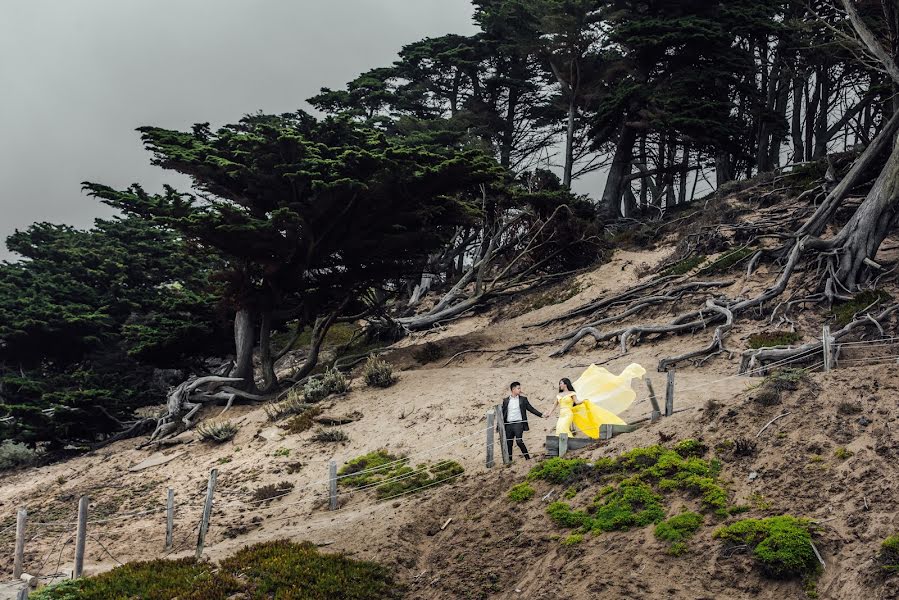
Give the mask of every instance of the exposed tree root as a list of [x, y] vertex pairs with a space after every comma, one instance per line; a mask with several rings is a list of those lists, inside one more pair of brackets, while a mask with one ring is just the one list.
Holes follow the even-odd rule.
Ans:
[[688, 352], [674, 357], [660, 359], [657, 369], [660, 373], [666, 370], [671, 366], [680, 362], [699, 357], [704, 357], [698, 362], [701, 364], [712, 357], [728, 351], [724, 345], [724, 338], [732, 328], [734, 316], [732, 312], [725, 307], [717, 304], [714, 300], [710, 299], [706, 301], [706, 308], [719, 313], [724, 316], [726, 322], [716, 327], [712, 340], [708, 346], [701, 349]]
[[[767, 363], [785, 361], [792, 363], [817, 362], [823, 351], [823, 342], [819, 340], [794, 347], [786, 347], [782, 346], [748, 350], [742, 353], [741, 372], [756, 371]], [[862, 327], [873, 327], [877, 329], [881, 336], [886, 336], [881, 323], [899, 308], [899, 302], [887, 307], [876, 315], [867, 314], [856, 318], [840, 330], [830, 333], [834, 342], [846, 336], [856, 329]]]

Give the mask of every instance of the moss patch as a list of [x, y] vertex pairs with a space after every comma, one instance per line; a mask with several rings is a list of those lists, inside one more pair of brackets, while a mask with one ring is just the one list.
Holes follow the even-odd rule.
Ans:
[[702, 515], [692, 512], [686, 512], [670, 518], [656, 525], [655, 532], [656, 537], [662, 540], [670, 543], [669, 549], [669, 553], [676, 556], [683, 554], [687, 549], [686, 540], [693, 536], [698, 529], [702, 526], [704, 519]]
[[743, 247], [722, 253], [719, 257], [699, 271], [700, 274], [719, 274], [728, 272], [739, 263], [753, 255], [756, 249], [748, 247]]
[[[339, 597], [360, 600], [382, 600], [399, 597], [399, 592], [388, 571], [373, 563], [356, 561], [337, 554], [320, 554], [312, 544], [298, 544], [282, 540], [258, 544], [244, 549], [217, 565], [192, 559], [168, 560], [129, 563], [97, 576], [68, 581], [34, 592], [30, 597], [36, 600], [107, 600], [114, 598], [140, 598], [144, 600], [225, 600], [230, 597], [261, 598], [284, 597], [321, 600]], [[277, 595], [285, 590], [290, 590], [290, 596]]]
[[550, 458], [540, 463], [529, 472], [528, 477], [529, 480], [543, 480], [551, 483], [560, 484], [569, 484], [579, 479], [581, 475], [591, 470], [586, 461], [581, 459]]
[[756, 349], [779, 346], [790, 346], [795, 344], [802, 339], [801, 334], [795, 332], [781, 331], [773, 332], [761, 332], [750, 335], [747, 342], [748, 347], [752, 349]]
[[690, 272], [701, 265], [706, 261], [706, 256], [701, 255], [686, 258], [664, 269], [661, 274], [664, 276], [673, 275], [682, 275]]
[[851, 300], [840, 303], [833, 307], [832, 312], [835, 319], [835, 326], [839, 328], [843, 327], [852, 321], [857, 313], [864, 310], [870, 306], [885, 302], [892, 299], [890, 295], [884, 291], [880, 290], [868, 290], [856, 294]]
[[782, 578], [809, 576], [817, 572], [819, 564], [811, 544], [811, 523], [806, 519], [801, 519], [786, 515], [759, 519], [745, 519], [719, 529], [715, 532], [714, 537], [735, 545], [747, 545], [752, 547], [753, 556], [766, 574], [771, 577]]
[[518, 503], [525, 502], [534, 496], [535, 492], [534, 488], [526, 482], [515, 485], [508, 492], [507, 496], [510, 501]]
[[421, 464], [414, 468], [408, 464], [408, 459], [391, 455], [385, 450], [378, 450], [347, 462], [339, 471], [339, 485], [360, 489], [374, 489], [379, 499], [386, 499], [416, 491], [422, 488], [430, 488], [445, 482], [464, 472], [464, 468], [458, 462], [446, 460], [431, 465]]
[[899, 534], [894, 534], [883, 541], [879, 552], [878, 559], [882, 569], [891, 572], [899, 572]]

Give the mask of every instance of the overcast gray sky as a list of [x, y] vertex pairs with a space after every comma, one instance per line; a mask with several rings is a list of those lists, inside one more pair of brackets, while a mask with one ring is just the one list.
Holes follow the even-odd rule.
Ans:
[[[0, 239], [39, 220], [88, 227], [95, 218], [112, 212], [79, 191], [84, 179], [121, 187], [137, 182], [154, 191], [173, 176], [149, 165], [149, 154], [141, 148], [135, 128], [144, 124], [183, 129], [196, 122], [227, 123], [253, 111], [282, 112], [308, 107], [303, 101], [323, 87], [339, 87], [364, 70], [392, 62], [401, 46], [427, 36], [473, 32], [469, 0], [2, 0], [0, 7]], [[0, 244], [0, 258], [11, 258], [4, 245]]]

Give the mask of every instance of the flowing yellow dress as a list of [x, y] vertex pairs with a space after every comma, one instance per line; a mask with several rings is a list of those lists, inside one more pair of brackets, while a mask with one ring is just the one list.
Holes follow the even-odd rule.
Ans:
[[[570, 392], [559, 395], [560, 412], [556, 428], [556, 435], [563, 433], [570, 434], [572, 424], [593, 439], [599, 438], [599, 429], [602, 424], [626, 424], [618, 415], [626, 410], [636, 398], [636, 394], [631, 388], [631, 381], [636, 378], [642, 378], [646, 371], [640, 364], [633, 363], [622, 371], [621, 375], [615, 375], [604, 368], [592, 365], [572, 384], [576, 392]], [[578, 397], [578, 404], [574, 405], [574, 396]]]

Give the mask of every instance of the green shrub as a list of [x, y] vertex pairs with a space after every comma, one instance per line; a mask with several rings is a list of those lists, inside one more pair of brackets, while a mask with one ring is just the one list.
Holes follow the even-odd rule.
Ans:
[[812, 547], [811, 530], [810, 521], [793, 517], [788, 515], [759, 519], [745, 519], [721, 528], [715, 532], [714, 537], [735, 544], [744, 544], [752, 547], [754, 556], [766, 574], [772, 577], [781, 578], [808, 576], [818, 571], [819, 563]]
[[697, 267], [703, 264], [706, 260], [706, 256], [702, 255], [689, 257], [678, 262], [666, 268], [662, 273], [663, 276], [674, 275], [683, 275], [693, 270]]
[[69, 581], [42, 589], [28, 596], [33, 600], [103, 600], [139, 598], [143, 600], [170, 600], [177, 597], [182, 600], [223, 600], [242, 589], [242, 584], [229, 573], [218, 571], [213, 564], [196, 562], [192, 557], [176, 560], [159, 560], [129, 563], [97, 576]]
[[781, 391], [795, 391], [808, 382], [809, 378], [807, 370], [801, 368], [785, 367], [774, 371], [765, 378], [764, 384], [772, 386]]
[[832, 308], [832, 313], [835, 319], [835, 327], [841, 328], [853, 321], [856, 315], [870, 306], [890, 300], [891, 296], [883, 290], [867, 290], [854, 295], [852, 300], [841, 302]]
[[222, 422], [204, 422], [197, 426], [196, 431], [201, 440], [216, 443], [223, 443], [233, 439], [239, 430], [239, 426], [230, 421], [224, 421]]
[[287, 395], [286, 399], [280, 402], [272, 402], [265, 405], [264, 409], [269, 420], [274, 422], [293, 415], [300, 414], [312, 408], [311, 404], [305, 402], [304, 396], [295, 389], [297, 388], [291, 388]]
[[313, 600], [332, 600], [336, 598], [359, 600], [379, 600], [399, 597], [399, 592], [388, 571], [374, 563], [356, 561], [341, 555], [319, 553], [313, 544], [298, 544], [283, 540], [259, 544], [242, 550], [220, 563], [223, 570], [251, 584], [251, 598], [273, 598]]
[[610, 493], [598, 497], [595, 506], [591, 527], [595, 531], [604, 531], [625, 530], [633, 526], [643, 526], [661, 521], [666, 516], [661, 504], [662, 497], [652, 491], [650, 486], [644, 483], [634, 483], [622, 482], [619, 487]]
[[323, 380], [319, 378], [312, 378], [305, 383], [303, 389], [304, 397], [307, 402], [318, 402], [327, 397], [330, 393]]
[[572, 529], [586, 526], [590, 521], [590, 517], [585, 512], [573, 510], [566, 502], [557, 501], [550, 504], [547, 508], [547, 513], [552, 520], [561, 527]]
[[322, 378], [322, 384], [329, 394], [344, 394], [348, 392], [351, 387], [347, 378], [343, 373], [336, 369], [331, 369], [326, 372]]
[[253, 545], [243, 549], [219, 563], [198, 562], [191, 558], [129, 563], [97, 576], [68, 581], [32, 592], [32, 600], [173, 600], [225, 600], [238, 597], [258, 599], [267, 598], [315, 600], [342, 598], [357, 600], [386, 600], [400, 597], [403, 590], [397, 587], [387, 570], [377, 564], [352, 560], [341, 555], [319, 553], [313, 545], [280, 540]]
[[895, 534], [885, 539], [882, 543], [878, 559], [882, 569], [891, 572], [899, 572], [899, 534]]
[[703, 443], [695, 439], [690, 438], [679, 441], [673, 448], [676, 453], [685, 458], [690, 457], [700, 457], [706, 453], [708, 447]]
[[433, 342], [427, 342], [413, 352], [413, 358], [422, 365], [436, 361], [444, 356], [444, 351], [441, 346]]
[[670, 518], [656, 525], [655, 532], [656, 537], [662, 540], [670, 543], [669, 550], [669, 554], [676, 556], [683, 554], [687, 549], [686, 540], [693, 536], [703, 523], [704, 519], [702, 515], [692, 512], [685, 512], [681, 514]]
[[349, 441], [349, 436], [341, 430], [333, 428], [320, 428], [311, 437], [312, 441], [324, 443], [340, 443]]
[[292, 434], [299, 434], [311, 429], [314, 424], [314, 419], [321, 414], [322, 410], [320, 407], [313, 407], [293, 417], [286, 423], [285, 428], [286, 431]]
[[834, 452], [834, 456], [839, 460], [846, 460], [855, 454], [844, 447], [838, 447]]
[[370, 356], [363, 368], [363, 377], [367, 385], [374, 387], [385, 388], [390, 387], [396, 380], [394, 375], [392, 366], [387, 362], [374, 356]]
[[544, 461], [532, 468], [527, 476], [529, 480], [542, 480], [557, 484], [569, 484], [573, 482], [590, 469], [586, 461], [582, 459], [568, 459], [555, 457]]
[[407, 459], [389, 454], [386, 450], [379, 450], [348, 461], [338, 472], [338, 485], [356, 488], [374, 489], [378, 498], [383, 499], [412, 492], [425, 487], [430, 488], [445, 482], [464, 472], [464, 468], [458, 462], [446, 460], [430, 465], [420, 465], [413, 469], [409, 464]]
[[582, 543], [584, 539], [584, 535], [579, 533], [573, 533], [568, 536], [562, 541], [562, 545], [568, 547], [574, 546]]
[[24, 444], [14, 442], [9, 440], [4, 440], [0, 445], [0, 470], [5, 470], [20, 467], [27, 466], [34, 463], [37, 457], [36, 452]]
[[747, 346], [752, 349], [758, 349], [767, 347], [782, 346], [791, 346], [802, 340], [802, 335], [796, 332], [780, 331], [773, 332], [760, 332], [749, 335]]
[[534, 488], [525, 482], [526, 483], [521, 483], [514, 486], [510, 489], [507, 495], [512, 502], [520, 503], [528, 500], [534, 496], [535, 492]]

